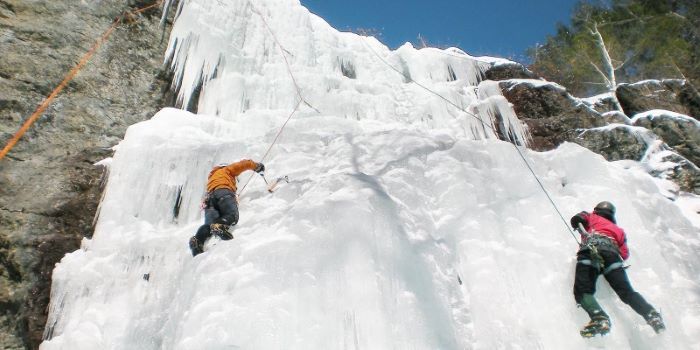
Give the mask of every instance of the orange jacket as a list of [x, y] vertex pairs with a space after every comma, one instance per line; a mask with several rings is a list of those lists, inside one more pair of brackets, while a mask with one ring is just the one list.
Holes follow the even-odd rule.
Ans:
[[245, 159], [222, 167], [214, 167], [210, 172], [208, 176], [207, 188], [207, 192], [210, 192], [216, 189], [226, 188], [235, 192], [237, 190], [236, 181], [236, 177], [246, 170], [253, 170], [257, 167], [257, 163], [249, 159]]

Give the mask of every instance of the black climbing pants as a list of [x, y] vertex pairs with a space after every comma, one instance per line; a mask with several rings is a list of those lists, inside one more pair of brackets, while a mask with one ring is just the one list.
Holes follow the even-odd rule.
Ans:
[[205, 221], [204, 225], [200, 226], [195, 236], [200, 243], [202, 244], [212, 235], [210, 231], [210, 225], [215, 223], [230, 226], [237, 224], [239, 217], [239, 213], [234, 191], [227, 189], [217, 189], [209, 193], [205, 209]]
[[[605, 261], [602, 270], [589, 263], [592, 262], [590, 250], [585, 249], [578, 252], [574, 286], [574, 296], [577, 303], [580, 305], [584, 294], [589, 294], [592, 296], [595, 292], [597, 279], [602, 273], [611, 287], [623, 302], [629, 305], [633, 310], [645, 318], [653, 308], [639, 293], [634, 290], [627, 276], [624, 268], [622, 268], [622, 259], [617, 252], [604, 250], [598, 251]], [[591, 310], [586, 310], [592, 318]]]

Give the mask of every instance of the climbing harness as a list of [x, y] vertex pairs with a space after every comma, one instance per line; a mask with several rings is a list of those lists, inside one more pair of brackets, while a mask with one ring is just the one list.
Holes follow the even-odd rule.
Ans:
[[592, 230], [586, 237], [586, 239], [581, 243], [587, 246], [593, 246], [598, 247], [602, 250], [606, 250], [618, 252], [619, 250], [616, 245], [613, 241], [613, 239], [607, 236], [598, 233]]
[[202, 198], [200, 205], [200, 209], [203, 210], [209, 208], [209, 202], [210, 192], [205, 192], [205, 193]]
[[583, 237], [582, 241], [580, 244], [581, 249], [588, 249], [590, 252], [591, 259], [583, 259], [578, 261], [578, 263], [591, 266], [605, 274], [619, 268], [625, 268], [621, 258], [618, 262], [611, 263], [606, 269], [604, 259], [600, 252], [602, 250], [616, 252], [619, 256], [619, 249], [612, 238], [598, 233], [594, 231], [587, 232], [581, 223], [579, 223], [576, 229]]

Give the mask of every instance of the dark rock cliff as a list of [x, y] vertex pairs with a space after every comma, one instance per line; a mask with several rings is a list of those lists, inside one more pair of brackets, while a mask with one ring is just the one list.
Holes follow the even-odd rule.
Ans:
[[[682, 191], [700, 194], [700, 139], [700, 124], [688, 118], [678, 118], [675, 113], [687, 115], [697, 120], [700, 116], [700, 95], [693, 86], [683, 80], [651, 80], [633, 84], [621, 84], [616, 92], [624, 111], [614, 111], [610, 96], [597, 99], [580, 99], [571, 95], [561, 86], [536, 79], [530, 72], [516, 64], [496, 66], [484, 73], [485, 78], [499, 81], [502, 93], [512, 105], [517, 115], [528, 127], [532, 136], [531, 148], [540, 151], [552, 150], [564, 142], [574, 142], [602, 155], [609, 161], [628, 159], [642, 161], [652, 147], [660, 147], [654, 141], [661, 142], [663, 148], [674, 152], [664, 159], [676, 165], [664, 173], [652, 173], [652, 175], [666, 177], [674, 181]], [[655, 109], [651, 116], [639, 118], [633, 116]]]
[[531, 148], [537, 150], [551, 150], [563, 142], [574, 139], [579, 134], [576, 130], [601, 126], [606, 124], [597, 112], [581, 102], [577, 101], [569, 95], [563, 87], [553, 84], [546, 84], [538, 85], [539, 81], [535, 80], [503, 80], [499, 82], [503, 94], [513, 105], [514, 110], [520, 119], [528, 125], [532, 138]]
[[700, 95], [696, 89], [690, 84], [683, 80], [671, 79], [666, 80], [649, 80], [640, 82], [633, 84], [621, 84], [617, 87], [616, 94], [625, 113], [630, 116], [646, 111], [654, 109], [658, 109], [667, 110], [694, 117], [697, 119], [700, 118]]
[[[0, 349], [36, 349], [40, 343], [45, 323], [53, 267], [65, 254], [78, 248], [82, 238], [91, 236], [93, 219], [101, 194], [100, 184], [103, 170], [92, 164], [112, 154], [111, 148], [121, 139], [128, 125], [147, 119], [166, 104], [165, 92], [169, 85], [162, 67], [169, 28], [159, 27], [160, 9], [156, 7], [120, 25], [89, 63], [57, 98], [8, 155], [0, 161]], [[128, 1], [0, 0], [0, 145], [4, 145], [115, 19], [125, 11], [151, 4], [156, 1]]]

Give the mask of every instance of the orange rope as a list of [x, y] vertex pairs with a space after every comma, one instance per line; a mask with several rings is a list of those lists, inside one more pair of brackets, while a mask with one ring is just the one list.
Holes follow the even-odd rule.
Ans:
[[0, 160], [2, 160], [26, 132], [48, 107], [52, 103], [55, 98], [73, 79], [108, 38], [127, 15], [135, 15], [160, 5], [163, 0], [160, 0], [155, 3], [146, 7], [132, 11], [128, 11], [114, 20], [112, 24], [93, 45], [90, 49], [71, 70], [64, 78], [61, 82], [41, 104], [9, 141], [0, 153]]

